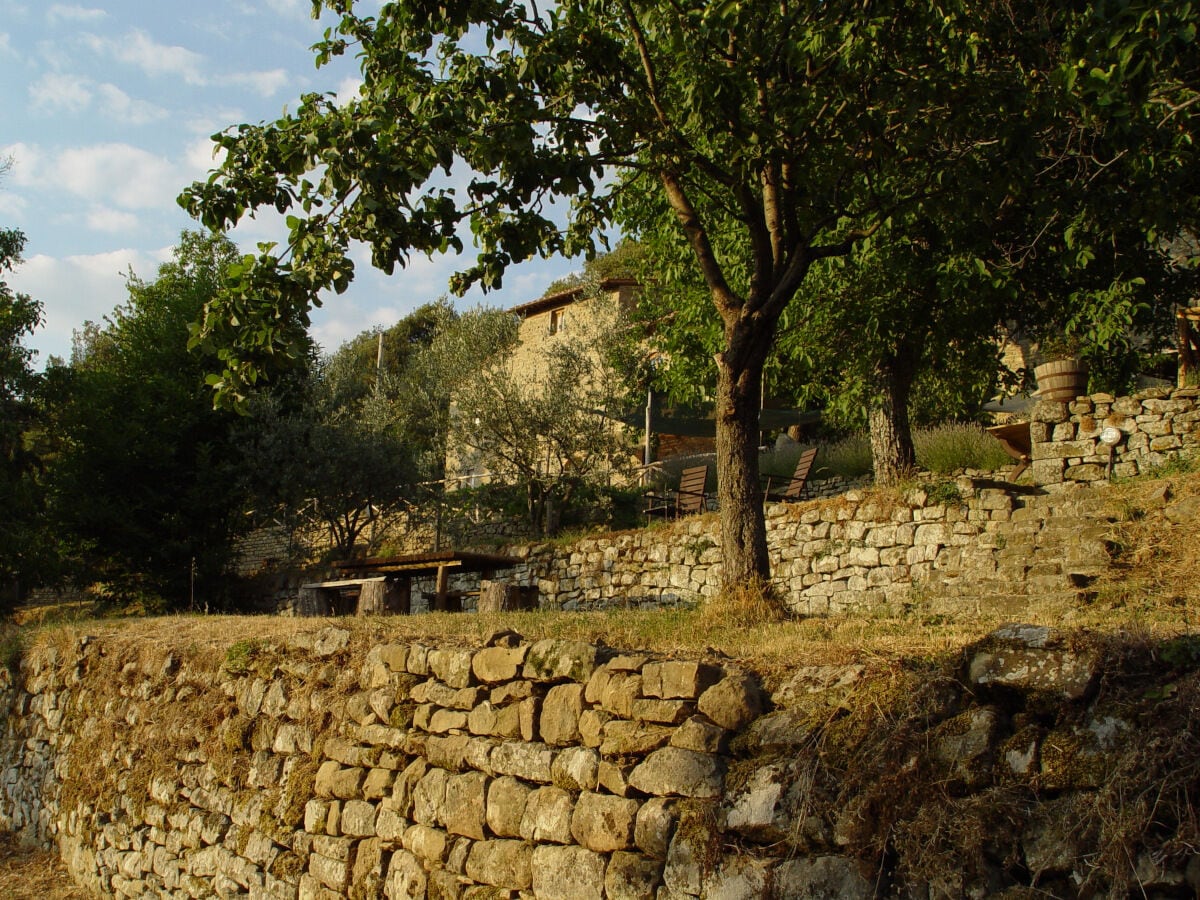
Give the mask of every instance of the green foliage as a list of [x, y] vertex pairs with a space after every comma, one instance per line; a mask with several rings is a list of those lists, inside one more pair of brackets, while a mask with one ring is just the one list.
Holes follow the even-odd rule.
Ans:
[[47, 374], [48, 423], [42, 436], [52, 461], [47, 476], [50, 495], [49, 521], [62, 544], [73, 578], [83, 584], [102, 582], [113, 602], [183, 607], [195, 597], [212, 607], [225, 603], [233, 541], [246, 525], [236, 471], [240, 453], [237, 443], [238, 416], [213, 409], [209, 390], [204, 385], [205, 363], [187, 350], [188, 327], [215, 293], [237, 252], [227, 239], [185, 232], [171, 262], [163, 265], [150, 283], [129, 275], [129, 299], [102, 322], [87, 326], [69, 366], [52, 367]]
[[223, 668], [229, 675], [241, 676], [249, 673], [256, 658], [262, 654], [267, 646], [265, 641], [257, 639], [243, 639], [234, 643], [227, 648]]
[[600, 312], [592, 327], [574, 328], [569, 336], [561, 334], [534, 359], [527, 359], [523, 368], [514, 354], [517, 346], [510, 338], [454, 384], [451, 442], [457, 474], [482, 473], [525, 491], [527, 519], [537, 534], [555, 535], [571, 505], [628, 466], [632, 452], [622, 421], [628, 405], [628, 386], [608, 364], [623, 327], [619, 316], [605, 322]]
[[42, 305], [28, 296], [13, 291], [2, 277], [18, 264], [25, 239], [20, 231], [0, 228], [0, 512], [0, 612], [6, 611], [18, 601], [30, 582], [46, 572], [48, 565], [45, 535], [40, 527], [41, 488], [39, 476], [42, 463], [31, 444], [32, 434], [40, 419], [37, 399], [43, 380], [32, 369], [33, 353], [22, 343], [41, 323]]
[[939, 505], [951, 505], [961, 503], [963, 499], [960, 489], [953, 481], [943, 480], [938, 480], [929, 484], [925, 489], [928, 502]]
[[1004, 450], [1000, 443], [978, 425], [967, 423], [952, 423], [918, 430], [913, 434], [918, 464], [924, 469], [941, 474], [949, 474], [965, 468], [994, 471], [1010, 464], [1014, 461]]

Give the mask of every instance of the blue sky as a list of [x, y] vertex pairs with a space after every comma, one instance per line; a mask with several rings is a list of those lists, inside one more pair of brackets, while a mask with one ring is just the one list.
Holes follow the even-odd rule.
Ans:
[[[357, 70], [352, 59], [316, 71], [310, 49], [330, 21], [313, 22], [309, 0], [210, 0], [201, 4], [179, 0], [48, 3], [43, 0], [0, 0], [0, 157], [13, 163], [0, 182], [0, 226], [21, 228], [27, 238], [24, 263], [10, 280], [14, 287], [44, 302], [46, 323], [28, 343], [42, 355], [69, 356], [72, 332], [86, 320], [99, 320], [125, 299], [125, 271], [150, 280], [184, 229], [197, 226], [174, 202], [181, 189], [213, 167], [211, 135], [233, 124], [274, 120], [306, 91], [334, 91], [347, 96], [357, 88]], [[371, 270], [365, 253], [357, 263], [358, 278], [346, 295], [330, 297], [314, 315], [313, 336], [328, 350], [374, 324], [390, 324], [417, 306], [445, 294], [448, 276], [464, 258], [417, 259], [390, 278]], [[538, 297], [550, 281], [579, 266], [565, 261], [530, 261], [507, 275], [504, 290], [458, 300], [459, 308], [479, 301], [506, 307]], [[276, 221], [243, 224], [232, 237], [249, 252], [256, 241], [283, 237]]]

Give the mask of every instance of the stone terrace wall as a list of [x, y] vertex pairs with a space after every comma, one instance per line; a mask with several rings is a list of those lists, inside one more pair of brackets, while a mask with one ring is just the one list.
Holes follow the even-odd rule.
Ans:
[[[1100, 489], [1075, 484], [1053, 492], [1009, 487], [961, 476], [953, 486], [960, 500], [931, 502], [932, 487], [910, 490], [903, 498], [852, 490], [837, 499], [767, 506], [767, 525], [774, 580], [791, 610], [806, 614], [866, 610], [888, 604], [1020, 605], [1030, 598], [1072, 592], [1085, 585], [1107, 566], [1110, 525], [1119, 512]], [[542, 604], [569, 610], [619, 605], [670, 606], [715, 595], [719, 589], [721, 560], [717, 519], [711, 515], [688, 518], [670, 526], [586, 539], [566, 549], [555, 545], [509, 548], [526, 559], [522, 566], [505, 574], [506, 581], [538, 585]]]
[[1126, 398], [1099, 393], [1068, 403], [1044, 401], [1037, 404], [1031, 413], [1032, 476], [1035, 483], [1051, 487], [1065, 483], [1098, 481], [1108, 477], [1110, 458], [1108, 446], [1098, 440], [1106, 427], [1116, 428], [1122, 436], [1111, 453], [1111, 473], [1118, 477], [1134, 476], [1150, 468], [1161, 466], [1181, 454], [1194, 454], [1200, 447], [1200, 387], [1150, 389]]
[[[367, 634], [332, 627], [295, 635], [284, 644], [236, 643], [222, 671], [182, 650], [87, 638], [34, 652], [0, 692], [8, 713], [0, 749], [0, 828], [60, 849], [75, 879], [102, 895], [136, 898], [235, 897], [318, 900], [350, 897], [581, 900], [933, 897], [986, 897], [1007, 887], [1036, 885], [1038, 896], [1124, 896], [1097, 867], [1096, 829], [1113, 797], [1146, 796], [1147, 786], [1108, 781], [1145, 770], [1122, 753], [1176, 746], [1155, 771], [1185, 773], [1196, 766], [1192, 745], [1175, 741], [1192, 697], [1180, 671], [1165, 672], [1149, 710], [1150, 684], [1128, 676], [1103, 680], [1104, 655], [1045, 628], [1011, 627], [968, 652], [948, 678], [887, 665], [872, 673], [862, 664], [803, 668], [787, 673], [768, 697], [757, 678], [730, 663], [656, 659], [576, 642], [526, 641], [508, 631], [473, 649], [369, 641]], [[1108, 859], [1152, 897], [1194, 896], [1200, 873], [1171, 843], [1179, 827], [1168, 791], [1150, 827]], [[882, 718], [882, 727], [840, 728], [846, 715]]]

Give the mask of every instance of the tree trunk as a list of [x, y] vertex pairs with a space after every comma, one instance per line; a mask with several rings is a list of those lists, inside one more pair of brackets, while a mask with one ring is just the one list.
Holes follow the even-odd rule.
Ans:
[[868, 419], [875, 483], [882, 486], [895, 485], [912, 474], [916, 466], [908, 408], [914, 368], [902, 353], [877, 362], [871, 382], [871, 393], [868, 405]]
[[752, 345], [740, 355], [732, 349], [717, 355], [716, 456], [723, 574], [721, 583], [725, 589], [769, 579], [770, 571], [758, 465], [759, 412], [763, 358], [771, 342], [769, 336], [759, 341], [742, 341], [741, 346]]

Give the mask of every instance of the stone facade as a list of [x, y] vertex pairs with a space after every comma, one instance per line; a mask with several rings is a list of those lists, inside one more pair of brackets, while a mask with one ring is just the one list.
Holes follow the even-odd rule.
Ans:
[[[0, 753], [0, 827], [43, 845], [58, 845], [74, 877], [100, 895], [122, 897], [385, 898], [729, 898], [979, 896], [1023, 884], [1057, 897], [1107, 895], [1090, 838], [1065, 823], [1104, 809], [1106, 781], [1124, 769], [1122, 737], [1143, 720], [1128, 698], [1150, 696], [1147, 684], [1133, 684], [1129, 696], [1103, 693], [1104, 653], [1046, 628], [1014, 625], [969, 650], [946, 677], [855, 665], [798, 668], [781, 675], [768, 693], [755, 675], [729, 662], [658, 658], [574, 641], [526, 641], [507, 631], [474, 648], [365, 641], [363, 634], [335, 627], [295, 635], [283, 646], [259, 646], [247, 664], [218, 671], [179, 648], [158, 656], [88, 637], [31, 652], [14, 679], [3, 669], [1, 697], [8, 711]], [[1143, 844], [1121, 844], [1143, 888], [1155, 896], [1182, 896], [1200, 886], [1200, 867], [1155, 844], [1148, 831]], [[1004, 829], [987, 837], [985, 852], [929, 844], [931, 836], [986, 822], [990, 803], [1003, 811]], [[839, 729], [838, 720], [863, 713], [885, 717], [887, 728]], [[1156, 706], [1154, 722], [1187, 701], [1178, 672], [1166, 674], [1181, 697]], [[1165, 760], [1161, 771], [1191, 765], [1188, 745], [1175, 743], [1181, 756]], [[1173, 835], [1166, 806], [1157, 812], [1155, 834]], [[924, 850], [950, 854], [935, 877]], [[950, 796], [973, 799], [953, 812], [938, 811]], [[842, 772], [839, 753], [864, 761]], [[884, 835], [875, 836], [875, 815], [888, 819]], [[1155, 747], [1152, 723], [1136, 726]]]
[[[1095, 482], [1112, 476], [1129, 477], [1163, 465], [1182, 454], [1195, 454], [1200, 447], [1200, 387], [1148, 389], [1130, 397], [1097, 394], [1078, 398], [1072, 403], [1045, 401], [1037, 404], [1031, 412], [1032, 479], [1037, 485], [1054, 486], [1072, 482]], [[1119, 435], [1117, 443], [1110, 446], [1099, 440], [1106, 428], [1114, 428]]]

